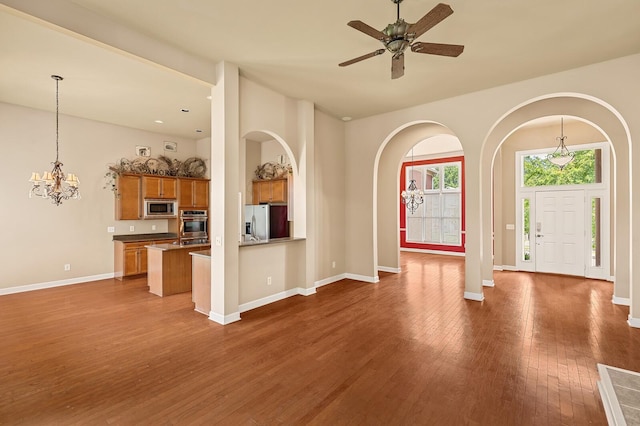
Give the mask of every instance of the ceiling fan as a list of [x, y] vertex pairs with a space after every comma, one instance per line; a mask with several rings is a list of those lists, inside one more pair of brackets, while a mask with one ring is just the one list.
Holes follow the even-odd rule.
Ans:
[[[359, 20], [350, 21], [347, 25], [368, 35], [382, 42], [386, 49], [392, 53], [392, 80], [404, 76], [404, 52], [409, 46], [413, 52], [419, 53], [456, 57], [463, 53], [464, 45], [459, 45], [419, 42], [413, 41], [453, 13], [452, 7], [441, 2], [414, 24], [407, 23], [400, 16], [400, 3], [404, 0], [391, 0], [397, 7], [397, 22], [388, 25], [384, 30], [379, 31]], [[339, 64], [341, 68], [384, 53], [385, 49], [381, 48], [372, 52]]]

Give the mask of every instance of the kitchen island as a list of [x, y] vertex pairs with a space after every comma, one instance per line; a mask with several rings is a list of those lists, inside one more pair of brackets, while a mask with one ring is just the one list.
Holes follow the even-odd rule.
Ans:
[[209, 316], [211, 305], [211, 249], [208, 250], [190, 251], [189, 253], [192, 257], [192, 300], [195, 305], [195, 311]]
[[194, 244], [190, 245], [170, 244], [154, 244], [146, 246], [148, 263], [147, 268], [147, 279], [150, 292], [161, 297], [179, 293], [191, 291], [192, 271], [191, 258], [189, 252], [207, 249], [210, 249], [210, 244]]

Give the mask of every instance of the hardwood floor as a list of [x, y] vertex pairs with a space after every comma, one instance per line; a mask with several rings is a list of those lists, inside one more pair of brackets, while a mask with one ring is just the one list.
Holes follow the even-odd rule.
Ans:
[[145, 279], [125, 281], [108, 280], [0, 297], [0, 425], [105, 424], [144, 425], [223, 424], [341, 424], [516, 425], [607, 424], [596, 384], [598, 362], [640, 372], [640, 331], [625, 324], [629, 308], [612, 305], [612, 283], [540, 274], [495, 272], [496, 288], [486, 288], [484, 303], [463, 300], [464, 259], [413, 253], [402, 253], [402, 274], [383, 274], [378, 285], [346, 280], [319, 288], [316, 296], [294, 297], [242, 314], [242, 321], [223, 327], [194, 311], [190, 293], [161, 298], [148, 293]]

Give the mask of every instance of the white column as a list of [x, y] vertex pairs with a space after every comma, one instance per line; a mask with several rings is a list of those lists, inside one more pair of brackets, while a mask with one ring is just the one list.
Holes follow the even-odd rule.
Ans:
[[224, 325], [240, 319], [239, 306], [239, 255], [238, 248], [239, 212], [238, 193], [240, 189], [240, 173], [239, 150], [240, 141], [239, 128], [239, 71], [237, 66], [224, 62], [217, 64], [216, 85], [212, 88], [211, 115], [212, 136], [211, 141], [210, 229], [211, 249], [211, 306], [210, 319]]
[[[298, 135], [300, 151], [299, 163], [299, 179], [305, 179], [300, 184], [304, 189], [304, 194], [297, 194], [300, 204], [304, 203], [304, 212], [299, 212], [296, 207], [295, 213], [297, 213], [296, 220], [302, 214], [304, 218], [304, 231], [306, 236], [305, 257], [306, 261], [305, 284], [305, 295], [315, 294], [317, 240], [315, 229], [315, 202], [316, 198], [315, 183], [315, 148], [314, 144], [315, 128], [315, 115], [313, 102], [305, 101], [298, 101], [297, 109], [298, 115]], [[296, 222], [295, 230], [299, 229]]]
[[[488, 169], [483, 178], [481, 199], [482, 211], [482, 251], [483, 255], [481, 261], [482, 285], [486, 287], [494, 287], [493, 272], [493, 252], [494, 248], [493, 213], [494, 208], [493, 201], [493, 170], [490, 163], [485, 165]], [[485, 183], [488, 179], [488, 185]], [[483, 164], [483, 171], [485, 169]]]
[[486, 186], [491, 186], [482, 184], [481, 170], [479, 161], [465, 161], [466, 174], [465, 185], [465, 219], [466, 223], [465, 244], [465, 285], [464, 298], [469, 300], [480, 301], [484, 300], [482, 281], [483, 238], [485, 238], [485, 234], [482, 229], [483, 223], [482, 218], [488, 208], [483, 199]]

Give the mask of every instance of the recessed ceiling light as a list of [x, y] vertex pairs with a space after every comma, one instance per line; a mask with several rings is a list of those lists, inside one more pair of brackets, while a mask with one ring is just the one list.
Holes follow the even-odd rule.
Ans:
[[163, 124], [163, 121], [161, 120], [155, 120], [154, 122], [158, 124]]
[[210, 96], [209, 94], [206, 98], [209, 100], [213, 99], [212, 98], [211, 94]]
[[184, 112], [187, 113], [191, 111], [187, 108], [183, 108], [182, 107], [181, 112]]
[[343, 116], [345, 117], [342, 117], [342, 120], [346, 122], [352, 120], [352, 117], [347, 116]]

